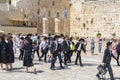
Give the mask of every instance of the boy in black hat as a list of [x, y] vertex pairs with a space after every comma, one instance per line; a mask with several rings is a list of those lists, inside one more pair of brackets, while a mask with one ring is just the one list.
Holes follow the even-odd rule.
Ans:
[[84, 44], [83, 46], [84, 39], [80, 38], [82, 39], [79, 39], [79, 43], [78, 41], [76, 45], [76, 50], [74, 51], [77, 51], [77, 57], [76, 55], [75, 65], [77, 65], [77, 62], [79, 58], [79, 60], [80, 66], [83, 67], [83, 65], [81, 59], [81, 53], [82, 49], [83, 51], [86, 55], [86, 50], [84, 48]]
[[[111, 56], [112, 57], [117, 61], [116, 57], [113, 55], [112, 50], [112, 42], [110, 41], [106, 43], [107, 46], [105, 47], [107, 47], [104, 52], [103, 60], [102, 63], [103, 61], [103, 66], [106, 68], [108, 68], [108, 71], [111, 79], [109, 80], [114, 80], [114, 77], [112, 69], [110, 64], [111, 60]], [[100, 71], [96, 76], [100, 79], [100, 73], [101, 75]]]

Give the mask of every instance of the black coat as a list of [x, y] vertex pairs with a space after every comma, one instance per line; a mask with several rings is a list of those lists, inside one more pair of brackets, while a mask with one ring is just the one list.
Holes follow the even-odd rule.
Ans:
[[0, 45], [1, 47], [0, 55], [1, 53], [0, 58], [1, 58], [0, 61], [4, 64], [10, 63], [9, 62], [9, 48], [8, 44], [4, 41], [1, 41]]
[[66, 39], [65, 41], [64, 39], [62, 48], [63, 52], [69, 52], [70, 50], [70, 44], [68, 40], [68, 45]]
[[0, 40], [0, 64], [2, 61], [1, 51], [2, 47], [1, 49], [2, 45]]
[[50, 51], [53, 55], [54, 51], [55, 53], [56, 45], [57, 47], [57, 50], [56, 51], [61, 51], [62, 49], [61, 50], [62, 46], [58, 43], [58, 45], [57, 45], [56, 44], [54, 40], [51, 44]]
[[7, 43], [9, 48], [8, 47], [9, 52], [8, 61], [10, 63], [14, 63], [15, 58], [14, 55], [13, 46], [11, 41], [7, 41], [9, 42]]
[[22, 50], [24, 50], [24, 54], [23, 65], [24, 66], [30, 67], [33, 66], [32, 51], [33, 48], [31, 43], [26, 43], [22, 46]]
[[[81, 51], [82, 49], [85, 54], [86, 52], [86, 51], [83, 44], [81, 46]], [[80, 44], [78, 41], [75, 48], [75, 50], [76, 52]]]
[[114, 56], [112, 52], [111, 54], [109, 48], [107, 48], [107, 50], [106, 48], [104, 52], [103, 61], [101, 62], [105, 63], [110, 64], [111, 60], [111, 56], [112, 57], [116, 60], [117, 60], [115, 56]]

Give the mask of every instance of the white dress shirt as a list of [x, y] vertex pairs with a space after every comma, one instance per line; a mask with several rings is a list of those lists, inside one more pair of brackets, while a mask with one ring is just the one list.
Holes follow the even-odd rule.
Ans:
[[42, 41], [39, 46], [40, 49], [41, 47], [44, 51], [45, 49], [47, 45], [48, 44], [44, 41]]
[[82, 46], [80, 43], [79, 46], [77, 50], [80, 51]]
[[56, 52], [58, 44], [56, 40], [55, 42], [56, 46], [55, 50]]

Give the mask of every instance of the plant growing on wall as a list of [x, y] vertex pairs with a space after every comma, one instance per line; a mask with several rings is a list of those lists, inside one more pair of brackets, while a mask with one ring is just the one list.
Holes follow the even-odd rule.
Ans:
[[91, 24], [93, 24], [93, 17], [91, 20]]
[[96, 37], [100, 38], [101, 37], [101, 33], [99, 31], [96, 36]]
[[116, 33], [113, 33], [112, 36], [114, 39], [116, 37]]
[[86, 25], [87, 24], [83, 23], [83, 27], [85, 30], [86, 26]]

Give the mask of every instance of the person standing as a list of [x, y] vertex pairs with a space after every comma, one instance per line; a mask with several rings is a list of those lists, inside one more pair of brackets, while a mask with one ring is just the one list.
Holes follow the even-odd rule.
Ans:
[[23, 62], [23, 66], [27, 67], [26, 68], [26, 72], [28, 73], [28, 67], [33, 67], [33, 72], [36, 73], [36, 70], [34, 66], [33, 61], [32, 52], [33, 48], [30, 37], [25, 37], [25, 43], [22, 47], [22, 50], [24, 50], [24, 55]]
[[85, 51], [88, 51], [86, 50], [87, 44], [87, 38], [84, 38], [83, 46], [84, 46]]
[[83, 45], [84, 39], [81, 38], [77, 44], [76, 45], [77, 57], [76, 55], [75, 65], [77, 65], [78, 58], [79, 60], [80, 66], [83, 67], [83, 65], [81, 59], [81, 51], [83, 50], [86, 55], [86, 52]]
[[[111, 63], [111, 59], [112, 57], [117, 61], [118, 61], [116, 57], [113, 55], [112, 50], [112, 43], [113, 42], [109, 41], [105, 44], [108, 45], [105, 47], [107, 47], [104, 52], [103, 60], [102, 63], [103, 61], [103, 66], [108, 69], [109, 74], [111, 79], [109, 80], [115, 80], [114, 77], [112, 69], [110, 63]], [[96, 76], [100, 79], [100, 73], [101, 75], [100, 71]]]
[[101, 38], [98, 42], [98, 49], [99, 53], [101, 53], [102, 47], [102, 40]]
[[91, 39], [91, 54], [93, 55], [94, 54], [95, 44], [95, 43], [94, 39]]
[[61, 46], [58, 42], [59, 36], [55, 36], [54, 38], [54, 42], [52, 42], [50, 50], [51, 51], [52, 59], [51, 65], [50, 69], [53, 70], [55, 70], [55, 63], [57, 59], [57, 55], [59, 60], [61, 70], [63, 68], [64, 68], [62, 65], [61, 50]]

